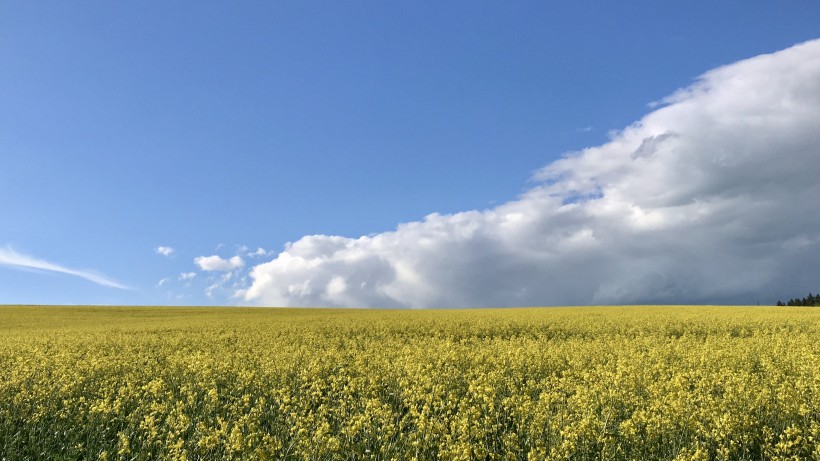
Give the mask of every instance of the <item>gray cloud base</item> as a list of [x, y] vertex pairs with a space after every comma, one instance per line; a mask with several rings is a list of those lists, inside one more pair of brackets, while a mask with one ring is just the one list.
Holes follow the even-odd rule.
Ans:
[[606, 144], [570, 154], [535, 173], [537, 185], [515, 200], [487, 210], [444, 215], [432, 214], [422, 220], [399, 225], [395, 231], [358, 238], [319, 235], [307, 236], [289, 245], [272, 260], [251, 268], [252, 285], [235, 294], [250, 303], [279, 306], [399, 307], [404, 308], [644, 303], [773, 303], [776, 299], [820, 286], [820, 115], [820, 39], [708, 71], [692, 85], [663, 100], [664, 105], [615, 135]]

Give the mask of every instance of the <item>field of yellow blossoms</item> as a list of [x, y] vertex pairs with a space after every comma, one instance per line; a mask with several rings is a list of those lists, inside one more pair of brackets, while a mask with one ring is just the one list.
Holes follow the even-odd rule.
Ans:
[[820, 309], [772, 307], [620, 307], [410, 311], [130, 307], [30, 307], [0, 306], [0, 460], [223, 460], [585, 460], [779, 460], [820, 459]]

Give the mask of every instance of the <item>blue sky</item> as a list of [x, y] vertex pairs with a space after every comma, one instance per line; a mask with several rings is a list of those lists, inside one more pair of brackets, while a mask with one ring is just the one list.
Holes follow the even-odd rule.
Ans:
[[[440, 268], [454, 259], [463, 262], [442, 275], [425, 268], [416, 233], [397, 243], [391, 240], [399, 224], [434, 226], [429, 214], [446, 217], [440, 235], [464, 235], [460, 212], [489, 213], [538, 190], [539, 172], [569, 153], [608, 144], [622, 131], [655, 109], [648, 105], [690, 85], [705, 71], [820, 37], [820, 5], [815, 2], [554, 2], [32, 2], [13, 1], [0, 3], [0, 303], [378, 305], [404, 307], [481, 306], [480, 287], [497, 283], [496, 292], [509, 294], [491, 304], [551, 304], [605, 302], [755, 302], [759, 286], [781, 287], [758, 273], [732, 291], [708, 291], [694, 297], [675, 281], [680, 271], [650, 262], [641, 286], [660, 277], [664, 288], [632, 298], [575, 259], [588, 250], [574, 251], [564, 267], [597, 297], [552, 296], [530, 288], [538, 282], [514, 274], [533, 272], [502, 250], [481, 256], [482, 242], [442, 244]], [[366, 267], [333, 258], [335, 245], [353, 248], [361, 235], [378, 242], [354, 251]], [[387, 273], [420, 283], [414, 293], [431, 290], [428, 297], [412, 297], [383, 279]], [[772, 296], [789, 296], [788, 290], [820, 289], [801, 279]], [[811, 252], [817, 248], [813, 233], [780, 236], [784, 242], [806, 237]], [[449, 295], [423, 280], [450, 279]], [[637, 254], [627, 253], [612, 267], [630, 267]], [[353, 295], [353, 287], [380, 287], [378, 293]], [[611, 248], [631, 245], [626, 238], [608, 243]], [[489, 272], [470, 272], [478, 266], [495, 268]], [[289, 251], [288, 241], [307, 252]], [[658, 244], [660, 253], [676, 246]]]

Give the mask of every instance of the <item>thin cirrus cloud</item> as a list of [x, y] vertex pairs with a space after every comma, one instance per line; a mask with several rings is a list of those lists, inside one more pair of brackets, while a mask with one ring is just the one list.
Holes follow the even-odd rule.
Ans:
[[[247, 302], [280, 306], [434, 307], [647, 303], [773, 303], [777, 297], [815, 288], [820, 270], [820, 85], [820, 40], [816, 40], [714, 69], [655, 105], [641, 120], [612, 135], [609, 143], [568, 154], [534, 174], [535, 186], [516, 199], [490, 209], [445, 215], [431, 214], [420, 221], [401, 224], [394, 231], [356, 238], [325, 235], [308, 235], [290, 244], [272, 260], [250, 267], [251, 285], [234, 293]], [[214, 260], [215, 266], [226, 266], [224, 260]]]
[[91, 271], [74, 269], [66, 267], [40, 259], [17, 252], [9, 247], [4, 248], [0, 248], [0, 265], [8, 266], [14, 268], [22, 269], [39, 270], [76, 276], [102, 286], [129, 290], [132, 289], [110, 278]]

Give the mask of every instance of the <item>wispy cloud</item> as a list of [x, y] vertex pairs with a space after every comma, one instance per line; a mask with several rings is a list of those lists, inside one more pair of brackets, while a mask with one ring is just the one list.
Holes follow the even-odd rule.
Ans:
[[160, 255], [165, 256], [169, 256], [175, 252], [174, 248], [167, 246], [159, 246], [155, 248], [155, 252]]
[[17, 252], [10, 247], [5, 248], [0, 248], [0, 265], [7, 266], [14, 268], [40, 270], [76, 276], [102, 286], [121, 289], [132, 289], [110, 278], [91, 271], [74, 269], [66, 267]]

